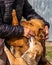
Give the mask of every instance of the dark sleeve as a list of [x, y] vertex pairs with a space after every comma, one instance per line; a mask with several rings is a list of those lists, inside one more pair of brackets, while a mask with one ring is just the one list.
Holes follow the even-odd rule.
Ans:
[[12, 26], [7, 24], [0, 23], [0, 38], [4, 38], [7, 39], [8, 38], [19, 37], [23, 36], [23, 27], [20, 25], [16, 26]]
[[[4, 1], [5, 7], [4, 18], [2, 14], [3, 22], [5, 23], [2, 23], [1, 24], [2, 20], [0, 20], [0, 38], [4, 38], [7, 39], [8, 38], [19, 37], [23, 36], [23, 27], [21, 25], [15, 26], [9, 25], [11, 21], [11, 17], [12, 5], [15, 0], [6, 0]], [[0, 14], [2, 12], [1, 10]]]
[[5, 11], [4, 18], [4, 22], [8, 24], [11, 22], [12, 18], [12, 8], [13, 10], [12, 6], [13, 8], [13, 4], [15, 0], [6, 0], [4, 1], [5, 7]]
[[48, 28], [50, 26], [48, 22], [43, 19], [38, 13], [37, 15], [37, 11], [36, 13], [34, 9], [32, 9], [32, 7], [27, 0], [26, 0], [24, 4], [23, 10], [23, 14], [24, 18], [28, 19], [26, 20], [34, 19], [32, 18], [36, 19], [34, 18], [41, 19], [44, 21], [45, 25], [48, 25]]

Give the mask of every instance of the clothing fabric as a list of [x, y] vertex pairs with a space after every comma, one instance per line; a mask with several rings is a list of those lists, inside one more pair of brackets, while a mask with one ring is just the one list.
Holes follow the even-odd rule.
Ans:
[[16, 36], [18, 37], [23, 36], [24, 30], [23, 31], [23, 26], [20, 25], [16, 26], [12, 26], [11, 24], [12, 16], [11, 15], [12, 9], [15, 9], [17, 14], [17, 17], [19, 21], [19, 25], [20, 23], [20, 19], [21, 21], [22, 16], [28, 20], [32, 19], [32, 18], [36, 19], [34, 18], [42, 19], [44, 22], [46, 26], [47, 24], [49, 28], [49, 23], [47, 22], [39, 15], [33, 10], [31, 6], [27, 0], [0, 0], [0, 38], [10, 38]]
[[[36, 18], [41, 19], [44, 21], [45, 25], [48, 25], [49, 28], [49, 23], [47, 22], [39, 15], [33, 10], [31, 6], [27, 0], [0, 0], [0, 38], [2, 38], [6, 39], [14, 37], [22, 37], [24, 33], [24, 31], [23, 26], [20, 25], [20, 21], [22, 17], [22, 16], [28, 20], [35, 18], [34, 19]], [[12, 9], [15, 9], [17, 14], [18, 22], [19, 20], [19, 25], [17, 26], [12, 26], [11, 23], [12, 17], [11, 12], [12, 14]], [[3, 49], [1, 49], [0, 54], [2, 50], [3, 52], [4, 53], [0, 55], [0, 65], [7, 65], [10, 63], [6, 64], [7, 60], [6, 62], [6, 57], [5, 53]], [[4, 41], [1, 42], [1, 40], [2, 40], [4, 39], [2, 39], [0, 40], [1, 44], [2, 44], [3, 47], [4, 42], [3, 45], [2, 42]], [[0, 46], [0, 48], [1, 48], [1, 47]]]

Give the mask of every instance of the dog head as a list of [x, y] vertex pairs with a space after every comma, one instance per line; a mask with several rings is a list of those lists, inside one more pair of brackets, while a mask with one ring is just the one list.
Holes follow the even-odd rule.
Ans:
[[44, 22], [42, 20], [38, 19], [33, 19], [29, 21], [24, 21], [22, 22], [22, 26], [23, 26], [30, 29], [34, 34], [37, 39], [37, 40], [43, 37], [44, 35]]

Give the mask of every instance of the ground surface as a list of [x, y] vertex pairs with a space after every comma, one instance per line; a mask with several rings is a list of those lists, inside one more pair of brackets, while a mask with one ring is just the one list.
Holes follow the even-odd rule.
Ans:
[[49, 61], [52, 65], [52, 42], [46, 42], [46, 57]]

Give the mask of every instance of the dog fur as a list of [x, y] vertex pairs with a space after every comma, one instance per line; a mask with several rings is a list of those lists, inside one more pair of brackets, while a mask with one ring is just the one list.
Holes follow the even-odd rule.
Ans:
[[[6, 46], [4, 48], [8, 58], [10, 63], [10, 65], [37, 65], [40, 58], [42, 54], [43, 50], [43, 49], [40, 42], [35, 41], [34, 38], [31, 38], [29, 42], [29, 48], [28, 49], [22, 56], [18, 57], [13, 56]], [[42, 51], [39, 51], [40, 50]], [[17, 53], [18, 53], [18, 52], [17, 51]], [[37, 56], [38, 56], [38, 57], [37, 58]]]
[[[11, 39], [8, 41], [10, 44], [10, 46], [14, 46], [13, 47], [15, 51], [14, 53], [13, 51], [13, 55], [7, 48], [8, 47], [4, 47], [5, 51], [10, 63], [10, 65], [17, 65], [15, 64], [20, 65], [37, 65], [39, 60], [40, 60], [41, 55], [42, 56], [43, 49], [44, 47], [43, 48], [41, 44], [40, 40], [41, 42], [43, 35], [44, 37], [44, 24], [42, 20], [37, 19], [33, 19], [29, 21], [23, 21], [21, 24], [22, 26], [30, 29], [34, 34], [34, 43], [33, 41], [34, 44], [30, 43], [30, 44], [29, 46], [28, 40], [24, 37], [20, 39], [15, 38]], [[18, 25], [18, 20], [17, 19], [15, 10], [13, 10], [12, 15], [13, 18], [12, 25]], [[36, 58], [39, 58], [37, 62], [36, 63]], [[39, 43], [37, 43], [37, 42], [38, 42]], [[38, 52], [37, 53], [37, 51], [38, 51]], [[30, 61], [27, 61], [28, 60]], [[32, 63], [32, 61], [33, 61], [33, 62]], [[35, 43], [35, 42], [36, 42], [36, 43]]]

